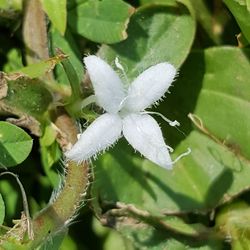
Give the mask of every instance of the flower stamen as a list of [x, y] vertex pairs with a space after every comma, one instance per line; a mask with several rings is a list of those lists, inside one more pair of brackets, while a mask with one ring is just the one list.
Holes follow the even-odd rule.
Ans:
[[159, 116], [171, 126], [176, 127], [176, 126], [180, 126], [180, 123], [176, 120], [173, 121], [169, 119], [160, 113], [159, 112], [149, 111], [145, 111], [141, 113], [144, 114], [154, 114]]
[[188, 155], [192, 152], [191, 148], [188, 148], [187, 151], [186, 151], [178, 156], [173, 162], [172, 160], [172, 164], [174, 164], [180, 160], [182, 158]]

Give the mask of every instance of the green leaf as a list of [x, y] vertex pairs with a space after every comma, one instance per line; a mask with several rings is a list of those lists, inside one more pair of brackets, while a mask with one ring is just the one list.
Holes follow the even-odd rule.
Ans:
[[118, 232], [114, 230], [110, 230], [110, 231], [106, 237], [105, 236], [105, 241], [103, 244], [103, 250], [118, 250], [116, 249], [125, 250], [134, 250], [134, 248], [132, 244], [127, 240]]
[[1, 195], [0, 193], [0, 225], [2, 225], [4, 220], [5, 214], [5, 205]]
[[[204, 0], [190, 0], [191, 3], [195, 12], [195, 13], [197, 20], [207, 34], [210, 39], [216, 44], [222, 43], [220, 37], [221, 33], [216, 33], [215, 30], [214, 26], [218, 24], [215, 24], [217, 22], [219, 22], [215, 19], [218, 18], [215, 14], [216, 13], [211, 12], [207, 4]], [[196, 37], [199, 39], [201, 39], [202, 38], [200, 34]], [[220, 13], [220, 15], [222, 15], [222, 11], [218, 13]], [[214, 23], [212, 26], [213, 21]], [[219, 25], [223, 25], [221, 24], [219, 24]]]
[[[65, 36], [60, 35], [58, 31], [54, 29], [51, 29], [51, 38], [54, 52], [56, 55], [56, 49], [58, 48], [64, 52], [68, 57], [67, 59], [62, 61], [63, 64], [66, 60], [67, 61], [72, 65], [75, 72], [74, 74], [77, 74], [77, 79], [73, 80], [75, 85], [79, 85], [82, 80], [84, 76], [84, 69], [82, 60], [81, 55], [82, 57], [81, 53], [78, 48], [76, 42], [73, 37], [69, 30], [66, 31]], [[55, 71], [57, 80], [61, 83], [68, 83], [68, 79], [66, 74], [61, 65], [59, 64], [60, 65], [56, 65]]]
[[16, 186], [4, 177], [1, 177], [0, 182], [0, 186], [1, 194], [4, 200], [5, 209], [6, 213], [5, 220], [7, 222], [13, 221], [12, 220], [16, 215], [16, 210], [18, 209], [22, 209], [19, 202], [20, 195], [17, 190]]
[[143, 249], [148, 250], [146, 249], [162, 250], [167, 249], [190, 250], [194, 249], [207, 250], [219, 250], [223, 249], [222, 247], [222, 243], [218, 241], [214, 240], [200, 240], [196, 239], [196, 240], [188, 238], [178, 236], [143, 223], [137, 221], [132, 219], [125, 218], [121, 221], [117, 220], [115, 226], [116, 230], [117, 230], [137, 248], [135, 249]]
[[4, 66], [3, 70], [4, 72], [8, 72], [15, 71], [22, 67], [23, 67], [23, 65], [21, 59], [21, 51], [18, 50], [14, 48], [10, 50], [7, 55], [7, 61], [8, 61]]
[[178, 67], [182, 64], [188, 54], [194, 38], [195, 30], [195, 23], [193, 18], [189, 13], [188, 9], [182, 4], [177, 4], [177, 1], [174, 6], [159, 5], [157, 4], [139, 8], [137, 12], [132, 16], [128, 30], [128, 39], [125, 41], [111, 46], [103, 45], [98, 54], [103, 58], [111, 63], [117, 57], [118, 57], [126, 72], [127, 76], [130, 80], [136, 77], [141, 72], [147, 68], [160, 62], [167, 61]]
[[[45, 172], [49, 179], [49, 180], [53, 187], [57, 188], [60, 181], [60, 177], [58, 174], [58, 170], [57, 170], [60, 166], [61, 152], [60, 148], [56, 141], [55, 141], [50, 145], [46, 145], [46, 144], [48, 141], [43, 137], [41, 141], [40, 139], [41, 148], [40, 146], [41, 157], [43, 168]], [[50, 143], [53, 141], [51, 140], [49, 143]]]
[[231, 0], [223, 0], [224, 2], [227, 6], [234, 16], [242, 32], [249, 42], [250, 42], [250, 13], [249, 8], [250, 10], [250, 5], [248, 1], [247, 7], [245, 4], [243, 5], [238, 2], [239, 1]]
[[140, 4], [143, 5], [147, 4], [151, 4], [155, 3], [153, 4], [157, 3], [156, 4], [163, 3], [166, 2], [164, 3], [168, 2], [166, 3], [175, 2], [175, 0], [166, 0], [168, 1], [164, 0], [140, 0]]
[[21, 10], [22, 8], [22, 1], [20, 0], [0, 0], [0, 8], [3, 9], [9, 9], [13, 11], [13, 9], [17, 11], [17, 10]]
[[81, 95], [81, 87], [80, 82], [78, 78], [77, 74], [74, 68], [69, 60], [64, 60], [62, 63], [64, 70], [67, 76], [70, 83], [71, 89], [71, 98], [74, 103], [77, 99], [80, 99]]
[[52, 123], [48, 124], [46, 124], [43, 136], [39, 139], [40, 145], [40, 149], [41, 157], [43, 168], [49, 180], [53, 187], [58, 187], [59, 181], [60, 181], [60, 177], [58, 174], [57, 169], [59, 168], [61, 156], [61, 151], [59, 146], [56, 140], [57, 133]]
[[60, 248], [60, 250], [69, 250], [67, 249], [73, 250], [77, 250], [79, 249], [79, 245], [77, 245], [77, 242], [68, 235], [67, 234], [65, 238], [64, 236], [64, 239]]
[[2, 242], [1, 241], [1, 246], [3, 250], [25, 250], [27, 249], [26, 246], [25, 246], [15, 239], [14, 238], [12, 239], [13, 238], [9, 239], [10, 238], [1, 240]]
[[24, 131], [20, 128], [7, 122], [0, 122], [0, 156], [1, 154], [0, 162], [0, 166], [3, 167], [9, 167], [14, 166], [20, 163], [25, 160], [28, 156], [31, 150], [33, 141], [31, 137]]
[[[248, 146], [250, 141], [249, 126], [250, 78], [249, 63], [248, 59], [249, 51], [231, 47], [218, 47], [205, 50], [205, 52], [196, 52], [191, 55], [181, 70], [179, 79], [171, 90], [171, 95], [167, 96], [166, 101], [159, 107], [164, 115], [169, 114], [171, 119], [176, 119], [181, 122], [181, 128], [186, 134], [186, 138], [174, 128], [167, 125], [160, 126], [165, 130], [165, 137], [171, 146], [175, 146], [175, 154], [171, 157], [174, 159], [189, 148], [193, 149], [191, 154], [176, 163], [172, 171], [167, 171], [136, 155], [132, 148], [120, 142], [110, 152], [98, 158], [95, 176], [97, 181], [93, 183], [93, 193], [103, 205], [120, 201], [126, 204], [134, 204], [137, 208], [148, 211], [153, 214], [159, 214], [173, 212], [208, 211], [232, 199], [244, 191], [250, 189], [250, 150]], [[186, 116], [191, 112], [199, 116], [203, 123], [203, 130], [207, 132], [192, 131], [191, 121]], [[195, 75], [192, 69], [196, 70]], [[95, 210], [98, 212], [98, 205]]]
[[55, 141], [56, 140], [57, 132], [56, 132], [54, 127], [53, 126], [51, 122], [50, 124], [46, 125], [44, 129], [44, 133], [42, 137], [40, 138], [40, 142], [42, 146], [44, 146], [48, 147], [52, 145]]
[[250, 80], [249, 61], [250, 51], [231, 47], [219, 47], [206, 50], [205, 55], [205, 66], [206, 70], [203, 81], [202, 88], [197, 101], [195, 112], [202, 120], [205, 127], [207, 127], [211, 133], [221, 140], [231, 151], [235, 153], [235, 157], [239, 159], [244, 158], [250, 159], [250, 147], [249, 149], [250, 136], [249, 132], [250, 120], [248, 113], [250, 106]]
[[2, 100], [6, 105], [10, 106], [12, 110], [20, 111], [33, 116], [38, 119], [41, 119], [44, 113], [47, 111], [48, 107], [52, 101], [52, 96], [50, 92], [46, 89], [43, 82], [37, 79], [32, 79], [25, 77], [20, 77], [15, 80], [8, 80], [8, 92], [6, 97]]
[[[249, 163], [245, 161], [236, 161], [233, 153], [197, 132], [193, 132], [189, 136], [176, 150], [176, 156], [185, 151], [187, 147], [191, 147], [192, 151], [190, 155], [178, 162], [172, 171], [167, 171], [155, 165], [148, 161], [135, 156], [133, 150], [119, 144], [109, 153], [99, 158], [97, 162], [96, 181], [93, 185], [94, 191], [94, 195], [98, 197], [103, 204], [109, 203], [122, 202], [128, 204], [133, 204], [140, 209], [150, 211], [151, 214], [173, 213], [209, 210], [237, 195], [244, 190], [250, 188], [250, 184], [249, 180], [250, 176]], [[242, 176], [246, 177], [243, 180]]]
[[70, 0], [68, 1], [67, 2], [67, 9], [70, 10], [73, 8], [77, 7], [76, 6], [88, 1], [89, 0]]
[[62, 35], [65, 33], [67, 21], [67, 14], [66, 5], [67, 1], [65, 0], [41, 0], [42, 6], [44, 10], [48, 16], [52, 23], [59, 31]]
[[247, 7], [248, 11], [250, 11], [250, 1], [248, 0], [233, 0], [238, 3], [239, 3], [239, 4]]
[[127, 35], [126, 31], [130, 16], [134, 13], [134, 8], [121, 0], [104, 0], [100, 1], [96, 0], [90, 0], [84, 3], [77, 6], [73, 9], [68, 12], [69, 25], [73, 31], [95, 42], [102, 43], [115, 43], [126, 39]]
[[32, 78], [37, 78], [42, 77], [47, 73], [54, 69], [55, 65], [59, 63], [63, 60], [64, 60], [66, 56], [64, 54], [60, 54], [48, 59], [37, 63], [30, 64], [30, 65], [17, 70], [14, 70], [16, 71], [9, 74], [15, 76], [16, 76], [24, 74], [29, 77]]

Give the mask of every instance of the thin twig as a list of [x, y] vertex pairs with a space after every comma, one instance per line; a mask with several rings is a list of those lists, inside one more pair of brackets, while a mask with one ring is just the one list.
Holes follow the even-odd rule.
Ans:
[[20, 188], [22, 196], [23, 202], [23, 207], [25, 215], [27, 219], [27, 226], [29, 239], [33, 240], [34, 236], [32, 225], [32, 223], [29, 210], [27, 198], [24, 188], [22, 184], [17, 175], [11, 172], [7, 171], [2, 173], [1, 172], [0, 176], [6, 175], [7, 174], [13, 176], [16, 180]]

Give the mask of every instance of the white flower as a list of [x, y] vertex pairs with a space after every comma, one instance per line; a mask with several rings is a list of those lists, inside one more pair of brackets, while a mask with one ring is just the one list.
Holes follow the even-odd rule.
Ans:
[[[101, 151], [103, 151], [112, 145], [123, 135], [132, 146], [135, 149], [148, 159], [162, 167], [172, 169], [172, 163], [169, 153], [171, 148], [165, 144], [161, 130], [156, 121], [144, 110], [160, 99], [168, 89], [172, 82], [176, 73], [176, 69], [170, 63], [160, 63], [147, 69], [136, 78], [125, 91], [122, 81], [114, 70], [104, 61], [96, 56], [90, 56], [83, 58], [94, 88], [97, 104], [107, 111], [94, 121], [81, 135], [78, 141], [66, 155], [69, 159], [79, 162], [87, 160]], [[122, 66], [116, 61], [117, 67], [123, 70]], [[173, 126], [178, 125], [177, 122], [172, 122]]]

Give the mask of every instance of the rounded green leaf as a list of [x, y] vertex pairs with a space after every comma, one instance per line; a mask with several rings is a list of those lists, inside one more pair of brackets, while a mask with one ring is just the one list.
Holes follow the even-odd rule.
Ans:
[[0, 166], [3, 167], [9, 167], [14, 166], [20, 163], [26, 159], [30, 152], [32, 147], [33, 142], [32, 139], [25, 131], [18, 127], [7, 122], [0, 122], [0, 156], [1, 154], [0, 161]]
[[73, 9], [69, 11], [68, 16], [69, 24], [72, 30], [85, 37], [95, 42], [104, 43], [115, 43], [123, 40], [127, 38], [127, 34], [126, 31], [129, 18], [134, 11], [134, 8], [128, 4], [120, 0], [103, 0], [101, 1], [91, 0], [78, 5]]
[[128, 29], [128, 39], [120, 43], [108, 46], [103, 44], [98, 54], [103, 58], [111, 63], [118, 57], [126, 72], [127, 76], [130, 80], [136, 77], [141, 72], [147, 68], [158, 63], [166, 61], [171, 63], [177, 67], [181, 65], [187, 56], [191, 47], [194, 38], [195, 30], [195, 22], [186, 6], [177, 3], [173, 6], [161, 5], [155, 4], [139, 8], [138, 10], [131, 18]]

